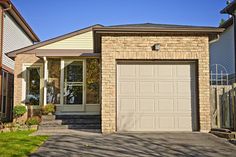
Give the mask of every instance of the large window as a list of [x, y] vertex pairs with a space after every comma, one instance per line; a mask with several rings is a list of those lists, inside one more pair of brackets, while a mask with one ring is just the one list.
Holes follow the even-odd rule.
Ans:
[[39, 105], [40, 97], [40, 68], [36, 67], [29, 67], [27, 68], [26, 69], [26, 98], [25, 103], [28, 105]]
[[87, 59], [86, 62], [86, 94], [86, 103], [89, 104], [99, 104], [99, 60], [97, 59]]
[[47, 103], [60, 104], [60, 68], [61, 60], [59, 59], [49, 59], [48, 62], [48, 76], [47, 93]]
[[64, 104], [69, 105], [82, 105], [83, 103], [83, 93], [84, 85], [83, 80], [84, 82], [83, 73], [83, 61], [71, 61], [69, 62], [65, 62], [64, 75]]

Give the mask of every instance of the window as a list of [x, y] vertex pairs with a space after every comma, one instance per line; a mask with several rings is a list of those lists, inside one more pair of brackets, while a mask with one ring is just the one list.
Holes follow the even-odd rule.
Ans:
[[86, 103], [89, 104], [99, 104], [99, 60], [97, 59], [87, 59], [86, 62]]
[[71, 62], [65, 62], [64, 75], [64, 104], [69, 105], [82, 105], [83, 103], [83, 91], [84, 87], [83, 80], [84, 82], [83, 73], [83, 61], [73, 61]]
[[7, 103], [8, 89], [8, 73], [4, 71], [2, 71], [2, 105], [1, 112], [5, 114], [6, 114], [7, 107]]
[[39, 105], [40, 97], [40, 68], [38, 67], [27, 67], [26, 70], [26, 98], [25, 103], [28, 105]]
[[47, 103], [60, 104], [60, 68], [61, 60], [59, 59], [49, 59], [48, 62], [48, 75], [47, 92]]

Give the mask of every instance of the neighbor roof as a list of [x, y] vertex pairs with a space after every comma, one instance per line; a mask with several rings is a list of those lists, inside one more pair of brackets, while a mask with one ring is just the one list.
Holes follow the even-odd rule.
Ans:
[[228, 5], [222, 10], [221, 11], [220, 13], [232, 14], [236, 9], [236, 0], [235, 0]]
[[37, 35], [36, 35], [32, 29], [28, 24], [26, 21], [19, 12], [14, 5], [10, 0], [0, 0], [0, 4], [4, 9], [6, 8], [10, 8], [11, 6], [11, 9], [7, 11], [14, 19], [20, 26], [24, 31], [30, 38], [33, 42], [39, 42], [40, 40]]
[[89, 31], [94, 31], [96, 35], [96, 33], [110, 33], [108, 32], [117, 33], [145, 33], [156, 33], [163, 32], [167, 33], [171, 32], [190, 33], [196, 33], [213, 34], [217, 34], [222, 32], [225, 30], [222, 28], [213, 27], [195, 26], [175, 25], [155, 24], [149, 23], [146, 23], [142, 24], [136, 24], [120, 25], [108, 26], [104, 27], [103, 25], [98, 24], [70, 33], [51, 39], [44, 41], [34, 45], [30, 46], [17, 50], [7, 53], [7, 56], [14, 58], [17, 54], [26, 52], [49, 44], [75, 36]]

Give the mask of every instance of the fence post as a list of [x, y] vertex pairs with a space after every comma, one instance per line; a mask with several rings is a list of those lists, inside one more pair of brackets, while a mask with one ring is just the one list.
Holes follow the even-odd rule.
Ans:
[[222, 126], [221, 120], [221, 116], [220, 101], [220, 91], [218, 87], [216, 87], [216, 92], [215, 96], [216, 100], [217, 114], [217, 125], [220, 129]]

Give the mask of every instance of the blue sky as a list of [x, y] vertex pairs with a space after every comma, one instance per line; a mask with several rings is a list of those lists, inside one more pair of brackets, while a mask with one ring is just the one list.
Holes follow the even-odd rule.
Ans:
[[60, 0], [11, 0], [42, 41], [60, 35], [95, 24], [112, 25], [119, 24], [142, 23], [150, 22], [150, 23], [173, 24], [193, 25], [206, 26], [218, 26], [221, 19], [228, 17], [220, 14], [219, 11], [224, 8], [226, 4], [226, 0], [66, 0], [68, 1]]

